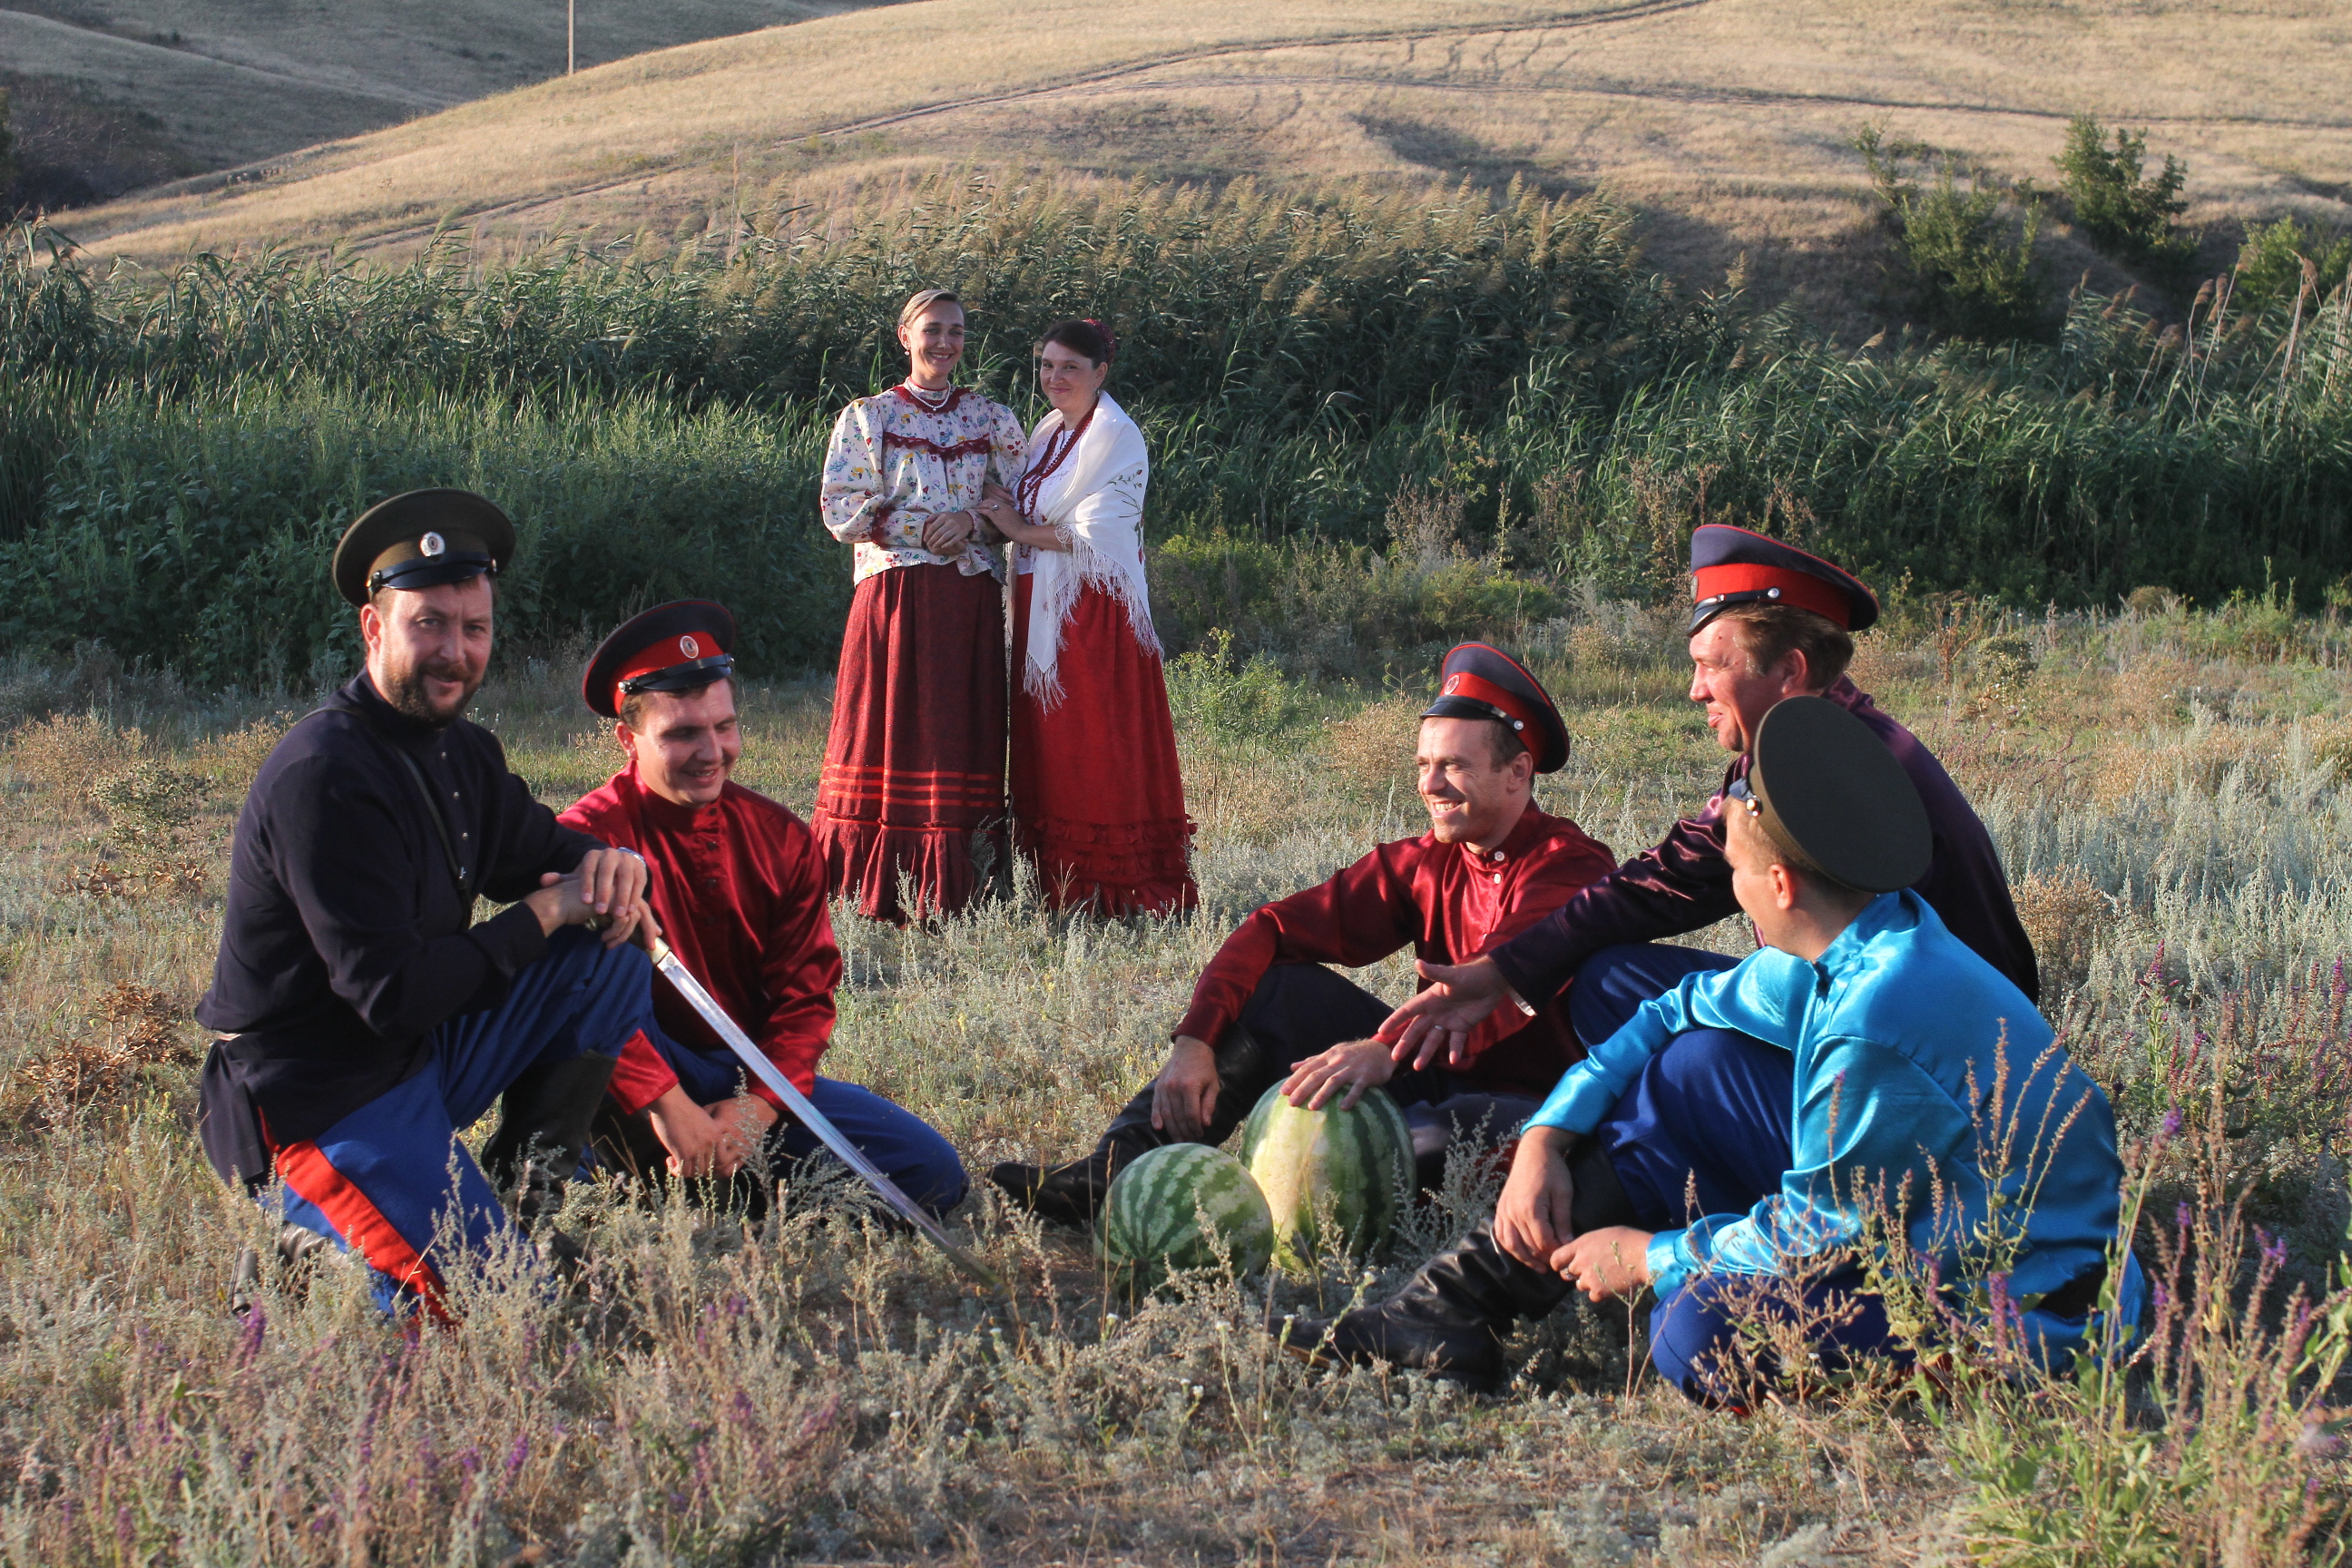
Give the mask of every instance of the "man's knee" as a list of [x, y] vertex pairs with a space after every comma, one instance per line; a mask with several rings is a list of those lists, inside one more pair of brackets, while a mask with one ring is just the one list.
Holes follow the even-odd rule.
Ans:
[[1712, 1406], [1738, 1402], [1734, 1395], [1738, 1380], [1732, 1376], [1732, 1367], [1739, 1348], [1738, 1321], [1717, 1279], [1701, 1275], [1658, 1303], [1651, 1316], [1651, 1362], [1660, 1377], [1695, 1402]]
[[1284, 1067], [1342, 1042], [1368, 1038], [1392, 1010], [1388, 1004], [1323, 964], [1275, 964], [1261, 979], [1237, 1018], [1237, 1026], [1253, 1036], [1268, 1054], [1269, 1065]]
[[1574, 1031], [1588, 1048], [1601, 1043], [1624, 1026], [1643, 1004], [1670, 989], [1686, 973], [1711, 966], [1703, 961], [1716, 956], [1655, 943], [1626, 943], [1602, 948], [1578, 966], [1569, 994], [1570, 1018]]

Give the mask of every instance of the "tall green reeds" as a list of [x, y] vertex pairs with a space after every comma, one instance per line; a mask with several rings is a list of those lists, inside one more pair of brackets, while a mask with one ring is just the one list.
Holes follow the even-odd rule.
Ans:
[[[2309, 604], [2352, 572], [2352, 365], [2346, 289], [2238, 310], [2224, 288], [2200, 293], [2185, 324], [2164, 328], [2123, 301], [2076, 299], [2058, 343], [1991, 348], [1913, 338], [1847, 352], [1726, 300], [1690, 300], [1640, 267], [1624, 214], [1603, 204], [1463, 198], [1432, 205], [1342, 188], [1299, 195], [1240, 184], [1215, 195], [1141, 184], [1103, 196], [937, 179], [907, 202], [823, 233], [781, 229], [722, 251], [569, 247], [490, 268], [447, 245], [390, 270], [283, 254], [194, 258], [157, 277], [88, 266], [17, 230], [0, 274], [0, 647], [59, 650], [90, 638], [215, 679], [302, 672], [348, 655], [348, 629], [322, 580], [326, 545], [358, 506], [405, 484], [474, 483], [509, 505], [530, 540], [506, 613], [526, 637], [560, 636], [667, 593], [723, 594], [746, 619], [758, 658], [823, 661], [838, 630], [847, 562], [814, 521], [815, 456], [834, 410], [899, 374], [890, 322], [913, 287], [954, 284], [972, 307], [974, 379], [1029, 414], [1026, 358], [1036, 331], [1063, 314], [1101, 317], [1122, 339], [1114, 388], [1144, 420], [1155, 455], [1150, 536], [1398, 549], [1383, 520], [1408, 486], [1458, 502], [1463, 547], [1539, 579], [1592, 578], [1609, 595], [1672, 595], [1693, 524], [1734, 520], [1843, 558], [1885, 584], [2084, 604], [2154, 584], [2206, 603], [2279, 582]], [[1270, 603], [1234, 615], [1278, 623]]]

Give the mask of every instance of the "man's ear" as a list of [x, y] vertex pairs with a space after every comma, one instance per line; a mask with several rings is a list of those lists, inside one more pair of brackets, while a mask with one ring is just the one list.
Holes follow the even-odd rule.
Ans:
[[635, 733], [625, 721], [616, 721], [614, 731], [614, 736], [622, 751], [634, 762], [635, 758]]
[[1769, 868], [1768, 874], [1772, 889], [1773, 901], [1776, 908], [1784, 911], [1795, 909], [1802, 893], [1798, 878], [1785, 863], [1775, 863]]
[[372, 656], [381, 640], [383, 629], [383, 621], [373, 602], [362, 605], [359, 611], [359, 623], [364, 648]]
[[1810, 694], [1812, 689], [1811, 683], [1811, 673], [1808, 658], [1801, 648], [1791, 648], [1783, 656], [1778, 667], [1782, 678], [1780, 689], [1783, 697]]

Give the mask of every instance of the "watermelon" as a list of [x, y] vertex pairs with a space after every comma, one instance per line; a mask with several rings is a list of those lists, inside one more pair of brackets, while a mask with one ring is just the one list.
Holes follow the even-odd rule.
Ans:
[[1198, 1143], [1176, 1143], [1150, 1151], [1118, 1172], [1107, 1195], [1098, 1222], [1101, 1252], [1107, 1263], [1135, 1290], [1153, 1289], [1175, 1271], [1218, 1267], [1220, 1241], [1236, 1275], [1256, 1274], [1266, 1267], [1275, 1245], [1274, 1222], [1266, 1199], [1242, 1162], [1220, 1150]]
[[[1411, 1132], [1400, 1110], [1382, 1089], [1369, 1089], [1353, 1110], [1338, 1110], [1340, 1094], [1318, 1111], [1292, 1107], [1277, 1083], [1260, 1099], [1244, 1127], [1241, 1155], [1272, 1208], [1276, 1235], [1275, 1259], [1291, 1273], [1306, 1273], [1326, 1254], [1371, 1258], [1385, 1248], [1402, 1205], [1412, 1193], [1414, 1168]], [[1327, 1216], [1337, 1232], [1326, 1237], [1320, 1228]]]

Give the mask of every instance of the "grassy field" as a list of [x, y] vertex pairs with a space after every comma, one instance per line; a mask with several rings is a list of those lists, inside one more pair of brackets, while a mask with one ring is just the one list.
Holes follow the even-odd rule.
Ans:
[[[779, 210], [824, 210], [949, 164], [1222, 181], [1362, 176], [1416, 188], [1525, 181], [1554, 194], [1608, 189], [1648, 212], [1650, 254], [1688, 285], [1717, 288], [1735, 268], [1748, 289], [1860, 339], [1886, 319], [1855, 128], [1867, 121], [2045, 188], [2069, 114], [2150, 128], [2153, 146], [2190, 163], [2191, 220], [2228, 229], [2231, 219], [2290, 211], [2340, 226], [2352, 220], [2352, 127], [2321, 63], [2347, 58], [2341, 13], [2309, 0], [2252, 0], [2219, 9], [2098, 0], [2062, 5], [1835, 0], [1522, 0], [1144, 4], [1108, 11], [1071, 0], [925, 0], [628, 59], [280, 161], [232, 186], [189, 187], [77, 216], [75, 233], [100, 250], [152, 261], [186, 250], [289, 240], [403, 255], [448, 224], [515, 243], [558, 232], [644, 233], [657, 242], [768, 225]], [[2114, 290], [2128, 277], [2057, 226], [2044, 236], [2054, 271]], [[2235, 254], [2217, 240], [2215, 269]]]
[[[228, 826], [246, 780], [307, 689], [214, 698], [91, 654], [76, 666], [7, 665], [6, 858], [0, 864], [0, 1562], [56, 1563], [752, 1563], [782, 1561], [1717, 1563], [2277, 1563], [2336, 1561], [2352, 1489], [2326, 1360], [2352, 1306], [2342, 1293], [2289, 1307], [2290, 1289], [2326, 1292], [2347, 1215], [2347, 952], [2352, 952], [2352, 721], [2337, 623], [2200, 616], [2155, 600], [2120, 616], [2046, 618], [1919, 601], [1864, 641], [1856, 673], [1942, 754], [1992, 827], [2044, 965], [2047, 1011], [2117, 1103], [2142, 1217], [2137, 1242], [2174, 1303], [2130, 1379], [2033, 1391], [1966, 1366], [1948, 1396], [1834, 1388], [1742, 1421], [1696, 1413], [1642, 1378], [1639, 1327], [1578, 1304], [1520, 1339], [1507, 1395], [1471, 1399], [1407, 1375], [1311, 1373], [1271, 1352], [1259, 1326], [1285, 1303], [1347, 1298], [1360, 1281], [1198, 1283], [1187, 1299], [1139, 1305], [1105, 1296], [1081, 1238], [1025, 1226], [981, 1194], [955, 1220], [1018, 1286], [1011, 1302], [979, 1296], [918, 1245], [858, 1226], [836, 1185], [812, 1178], [764, 1233], [583, 1190], [569, 1216], [598, 1249], [591, 1302], [547, 1302], [497, 1268], [458, 1284], [472, 1313], [462, 1332], [403, 1332], [373, 1320], [353, 1279], [331, 1271], [300, 1300], [271, 1286], [245, 1326], [222, 1308], [229, 1255], [259, 1225], [214, 1184], [189, 1133], [194, 1001], [209, 974]], [[1198, 966], [1242, 912], [1417, 826], [1403, 760], [1424, 676], [1381, 696], [1192, 656], [1171, 669], [1204, 907], [1192, 922], [1060, 923], [1024, 899], [919, 933], [835, 917], [851, 964], [829, 1071], [889, 1092], [943, 1127], [970, 1163], [1075, 1152], [1154, 1062]], [[1557, 618], [1491, 629], [1528, 651], [1564, 701], [1578, 750], [1542, 797], [1625, 854], [1703, 794], [1719, 762], [1681, 691], [1669, 617], [1587, 593]], [[551, 804], [599, 782], [611, 757], [572, 694], [576, 649], [503, 658], [477, 710]], [[743, 778], [804, 810], [814, 788], [829, 685], [754, 686]], [[1484, 1196], [1462, 1172], [1370, 1287], [1376, 1291], [1455, 1231]], [[597, 1314], [617, 1298], [651, 1331], [649, 1349], [600, 1341]], [[1408, 973], [1391, 960], [1361, 978], [1400, 994]], [[1728, 925], [1696, 939], [1738, 952]]]
[[[567, 18], [562, 5], [416, 3], [257, 6], [230, 0], [148, 0], [129, 12], [107, 0], [16, 0], [0, 10], [0, 89], [8, 90], [23, 169], [16, 199], [47, 206], [77, 205], [174, 177], [239, 165], [355, 135], [564, 73]], [[585, 68], [672, 45], [799, 21], [850, 8], [857, 0], [602, 0], [578, 7], [577, 63]]]

